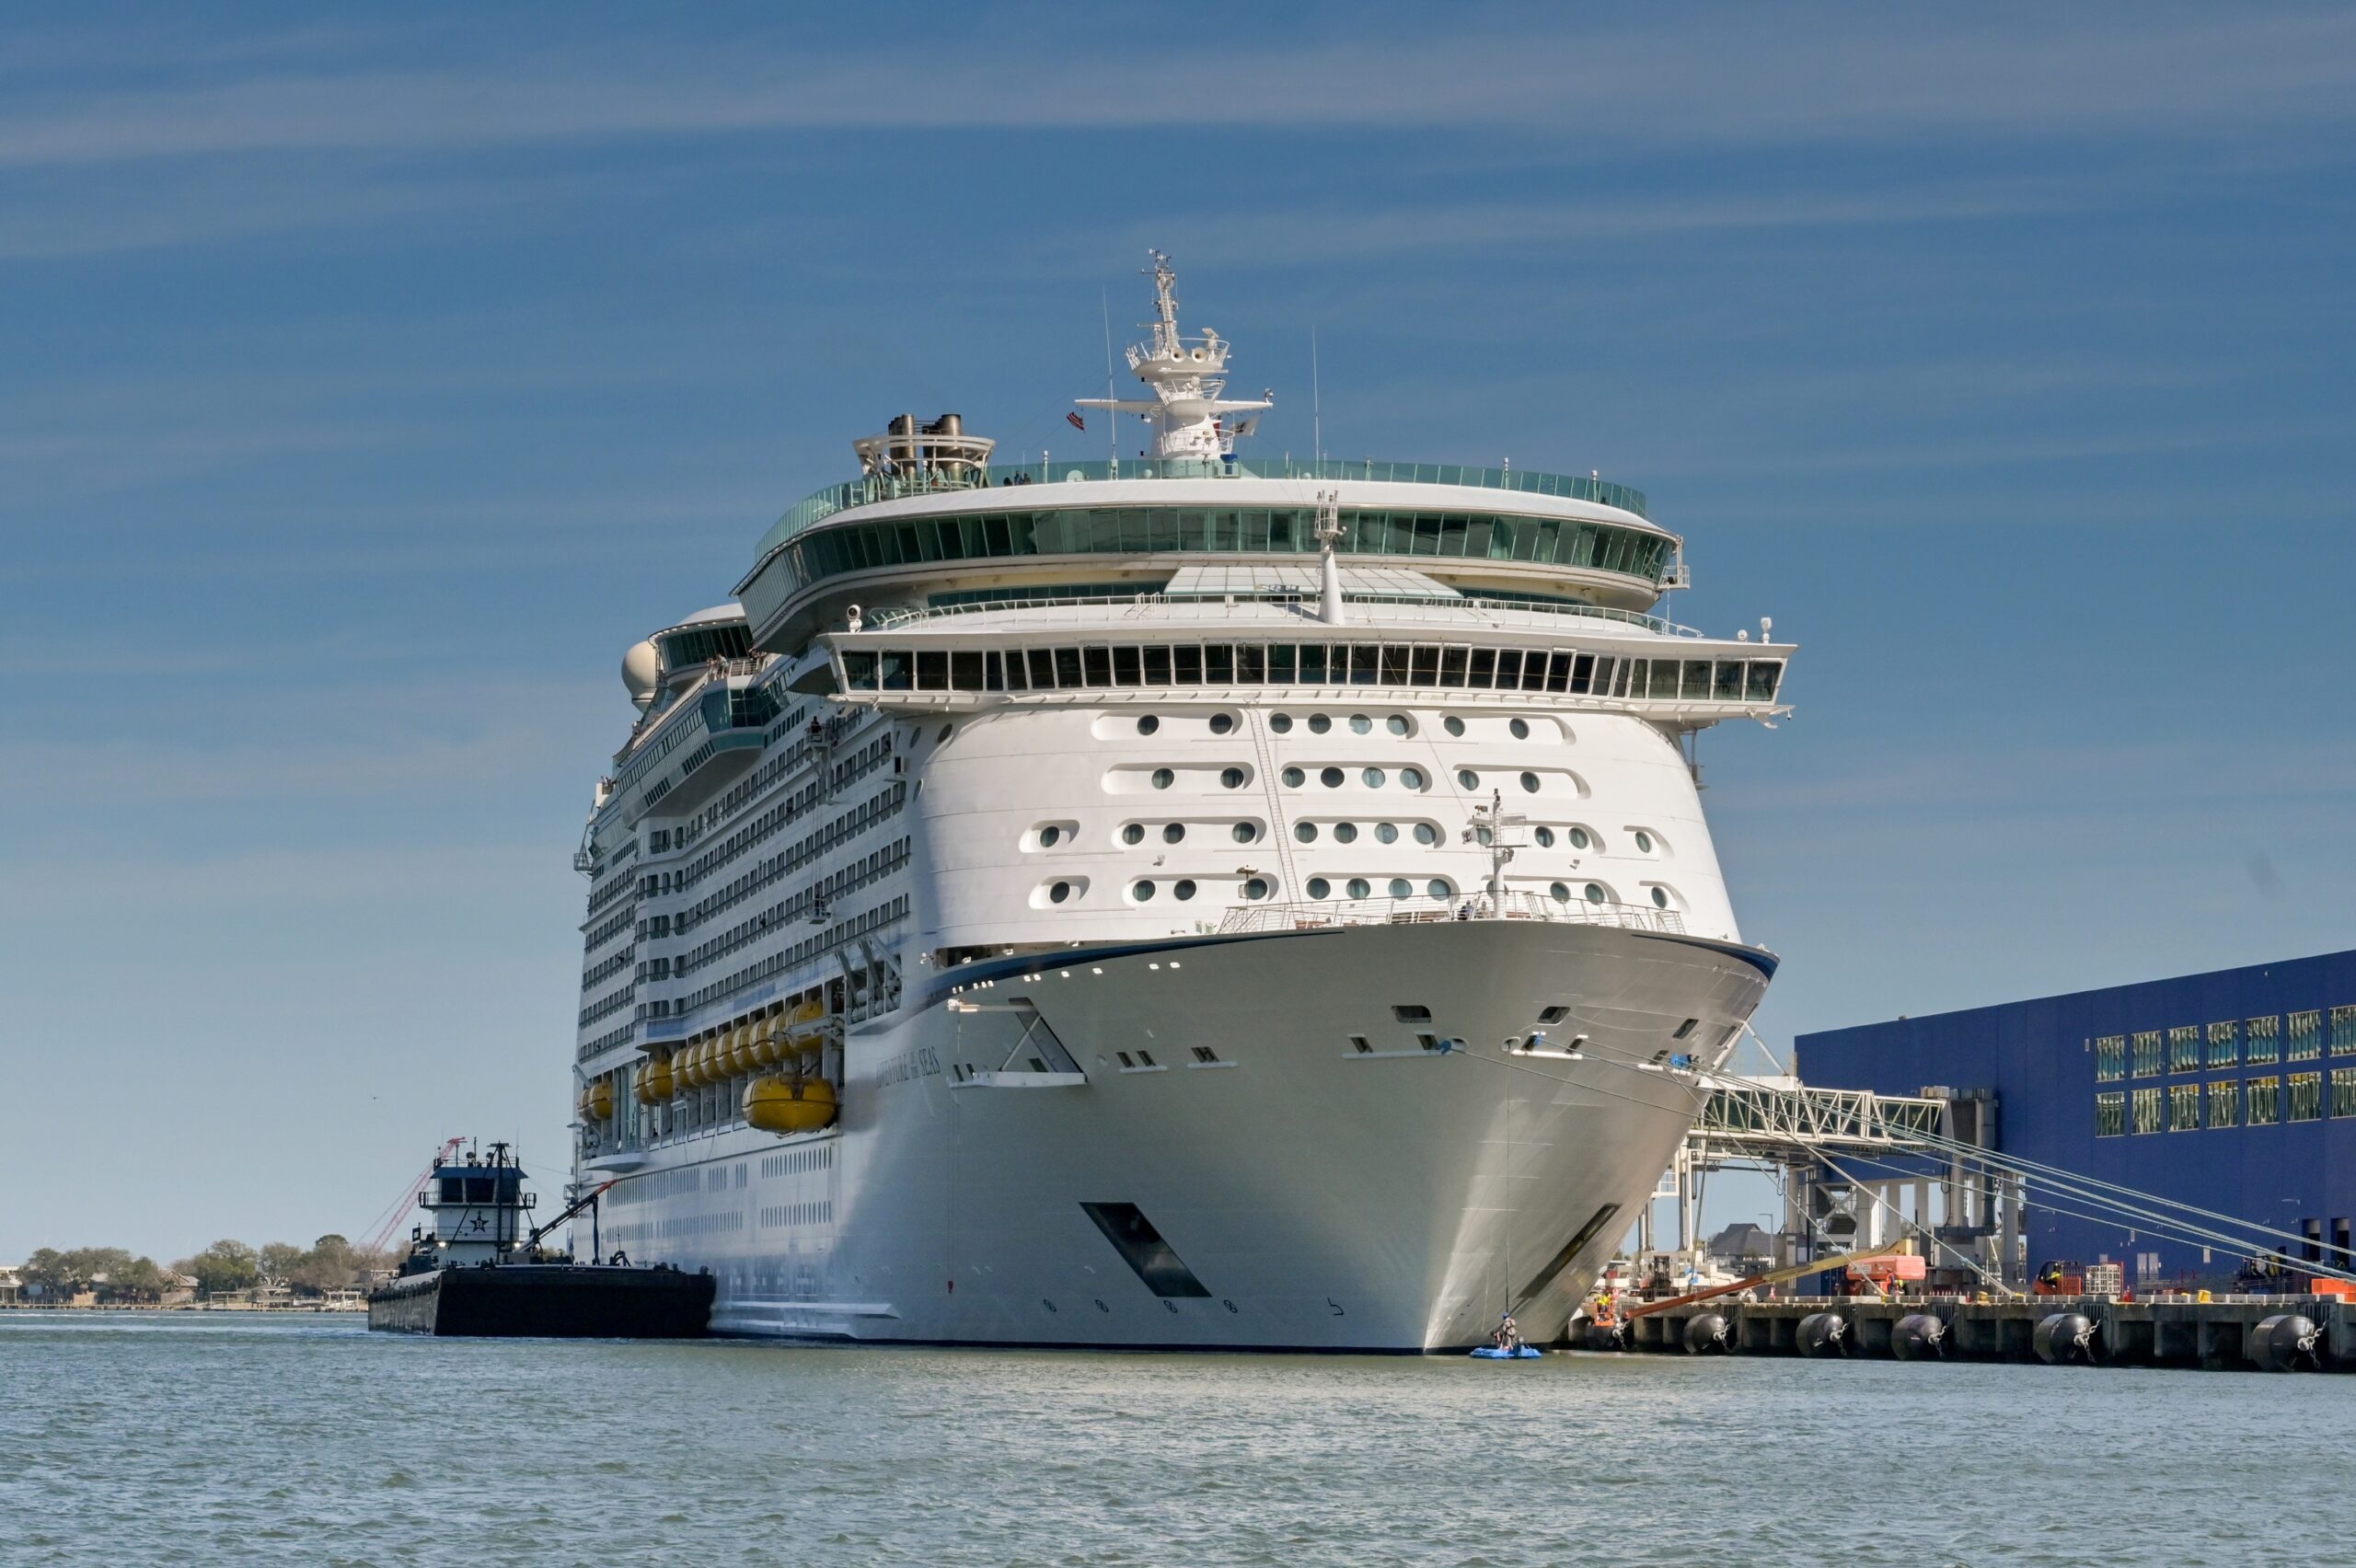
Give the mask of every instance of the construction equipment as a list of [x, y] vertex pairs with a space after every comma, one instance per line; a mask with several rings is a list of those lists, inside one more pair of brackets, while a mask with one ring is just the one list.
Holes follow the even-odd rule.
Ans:
[[466, 1139], [463, 1135], [446, 1139], [422, 1170], [409, 1182], [374, 1225], [362, 1248], [364, 1254], [378, 1254], [389, 1246], [394, 1236], [417, 1205], [427, 1183], [440, 1167], [450, 1160]]
[[1900, 1241], [1876, 1248], [1792, 1265], [1727, 1284], [1628, 1308], [1619, 1315], [1623, 1321], [1762, 1286], [1789, 1283], [1807, 1276], [1894, 1255], [1903, 1251], [1910, 1243]]

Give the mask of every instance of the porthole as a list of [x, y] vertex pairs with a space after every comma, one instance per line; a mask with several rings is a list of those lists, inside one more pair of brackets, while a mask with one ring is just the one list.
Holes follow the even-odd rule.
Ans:
[[1213, 715], [1208, 722], [1211, 732], [1217, 735], [1223, 735], [1230, 732], [1235, 728], [1235, 719], [1231, 714], [1221, 712]]
[[1355, 824], [1345, 822], [1335, 824], [1333, 831], [1335, 842], [1346, 844], [1355, 842], [1358, 836], [1358, 830]]
[[1141, 880], [1134, 884], [1133, 893], [1137, 901], [1141, 903], [1150, 901], [1156, 894], [1156, 883], [1150, 880]]
[[1137, 720], [1137, 732], [1142, 735], [1151, 735], [1158, 732], [1160, 721], [1155, 715], [1145, 715]]
[[1438, 879], [1433, 879], [1427, 884], [1426, 891], [1428, 896], [1438, 900], [1445, 900], [1450, 897], [1453, 890], [1448, 882]]
[[1165, 790], [1171, 788], [1174, 782], [1174, 774], [1172, 769], [1165, 767], [1154, 770], [1150, 781], [1153, 788], [1160, 790]]
[[1568, 839], [1572, 847], [1584, 850], [1591, 847], [1591, 839], [1586, 830], [1577, 826], [1573, 826], [1568, 831]]
[[1428, 780], [1421, 769], [1411, 766], [1401, 769], [1400, 779], [1403, 786], [1410, 790], [1419, 790], [1426, 787]]
[[1347, 894], [1352, 900], [1362, 900], [1371, 896], [1371, 885], [1366, 879], [1354, 878], [1347, 883]]
[[1436, 825], [1428, 823], [1420, 823], [1415, 825], [1414, 835], [1418, 843], [1427, 846], [1437, 845], [1439, 841], [1439, 834]]
[[1540, 785], [1539, 778], [1535, 773], [1525, 771], [1519, 775], [1519, 786], [1526, 792], [1535, 793], [1539, 790]]
[[1068, 882], [1058, 881], [1049, 887], [1049, 898], [1051, 902], [1058, 904], [1068, 901], [1071, 894], [1073, 888]]
[[1289, 732], [1293, 727], [1293, 719], [1288, 714], [1279, 712], [1271, 715], [1267, 722], [1271, 732], [1281, 734]]
[[1404, 715], [1393, 714], [1386, 718], [1386, 727], [1392, 735], [1404, 736], [1410, 732], [1410, 722]]
[[1305, 782], [1305, 776], [1302, 769], [1297, 767], [1288, 767], [1281, 770], [1280, 778], [1284, 785], [1288, 788], [1299, 788]]
[[1308, 721], [1309, 730], [1313, 733], [1322, 735], [1332, 729], [1332, 720], [1322, 712], [1311, 716]]
[[1268, 897], [1271, 886], [1265, 878], [1253, 877], [1244, 882], [1242, 890], [1244, 898], [1251, 901], [1260, 901]]
[[1665, 888], [1656, 886], [1651, 891], [1652, 901], [1657, 907], [1664, 909], [1669, 908], [1669, 899]]
[[1566, 883], [1558, 882], [1551, 884], [1550, 894], [1558, 903], [1567, 904], [1571, 898], [1570, 889]]
[[1396, 842], [1399, 836], [1399, 831], [1395, 824], [1385, 822], [1377, 824], [1374, 830], [1377, 838], [1380, 843], [1389, 844]]
[[1061, 840], [1062, 831], [1057, 825], [1049, 825], [1041, 829], [1038, 836], [1041, 847], [1053, 847]]
[[1329, 767], [1322, 769], [1320, 776], [1321, 783], [1326, 788], [1339, 788], [1345, 780], [1345, 775], [1340, 767]]
[[1309, 895], [1311, 899], [1322, 900], [1329, 896], [1331, 890], [1330, 882], [1324, 878], [1311, 878], [1306, 885]]
[[1121, 838], [1126, 844], [1136, 845], [1142, 842], [1145, 832], [1143, 824], [1132, 823], [1125, 825], [1121, 831]]
[[1517, 739], [1528, 739], [1530, 732], [1530, 727], [1524, 719], [1515, 718], [1510, 721], [1508, 728], [1512, 736]]
[[1387, 781], [1387, 776], [1384, 769], [1378, 767], [1368, 767], [1362, 771], [1362, 780], [1369, 788], [1381, 788]]
[[1452, 737], [1461, 737], [1465, 732], [1465, 724], [1461, 719], [1451, 715], [1444, 718], [1444, 729]]
[[1192, 880], [1181, 880], [1173, 884], [1172, 891], [1173, 897], [1180, 901], [1191, 900], [1195, 894], [1196, 885]]
[[1296, 840], [1304, 844], [1314, 842], [1319, 836], [1319, 829], [1316, 824], [1310, 822], [1301, 822], [1297, 824], [1293, 831]]
[[1411, 897], [1413, 891], [1412, 884], [1406, 878], [1393, 878], [1389, 884], [1389, 895], [1394, 899], [1405, 899]]
[[1650, 834], [1639, 829], [1634, 836], [1634, 846], [1639, 853], [1649, 854], [1653, 851], [1654, 843]]
[[1259, 829], [1257, 824], [1246, 822], [1238, 822], [1231, 826], [1231, 836], [1235, 842], [1248, 844], [1255, 841], [1259, 835]]
[[1480, 777], [1477, 772], [1470, 769], [1460, 769], [1457, 775], [1459, 786], [1467, 790], [1477, 790], [1480, 786]]
[[1588, 902], [1594, 904], [1600, 904], [1606, 901], [1605, 889], [1599, 883], [1591, 882], [1585, 885], [1584, 894]]
[[1349, 720], [1349, 728], [1354, 733], [1364, 734], [1369, 733], [1373, 723], [1369, 716], [1364, 714], [1354, 714]]
[[1246, 776], [1243, 769], [1232, 767], [1222, 770], [1220, 777], [1220, 782], [1222, 786], [1230, 790], [1242, 788], [1245, 782]]
[[1534, 831], [1534, 838], [1537, 845], [1542, 847], [1552, 847], [1555, 842], [1555, 835], [1551, 827], [1540, 826]]
[[1172, 823], [1165, 825], [1162, 830], [1161, 836], [1164, 842], [1174, 844], [1184, 840], [1186, 831], [1184, 824]]

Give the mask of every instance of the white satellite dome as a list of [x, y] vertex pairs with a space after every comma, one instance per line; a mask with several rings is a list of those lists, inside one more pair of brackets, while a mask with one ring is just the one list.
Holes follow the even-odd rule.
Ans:
[[650, 705], [660, 683], [661, 661], [659, 650], [653, 640], [650, 639], [636, 642], [626, 651], [621, 663], [621, 675], [632, 702], [642, 710]]

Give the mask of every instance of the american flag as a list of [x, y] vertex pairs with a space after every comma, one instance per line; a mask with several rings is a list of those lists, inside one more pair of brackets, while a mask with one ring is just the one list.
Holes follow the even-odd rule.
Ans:
[[1066, 416], [1068, 421], [1076, 428], [1084, 431], [1086, 427], [1083, 418], [1075, 411], [1069, 411]]

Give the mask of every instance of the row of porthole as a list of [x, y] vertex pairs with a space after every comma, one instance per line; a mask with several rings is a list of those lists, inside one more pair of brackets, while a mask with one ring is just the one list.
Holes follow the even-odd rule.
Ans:
[[[1255, 843], [1261, 834], [1257, 823], [1239, 822], [1230, 825], [1230, 837], [1239, 844]], [[1583, 826], [1572, 825], [1564, 836], [1571, 848], [1584, 851], [1593, 847], [1593, 837]], [[1041, 848], [1053, 848], [1063, 841], [1067, 831], [1058, 824], [1046, 824], [1037, 832]], [[1430, 847], [1440, 843], [1440, 832], [1432, 823], [1415, 824], [1414, 835], [1417, 842]], [[1148, 831], [1143, 824], [1130, 823], [1121, 828], [1121, 842], [1133, 846], [1142, 843]], [[1314, 822], [1299, 822], [1294, 826], [1294, 837], [1302, 844], [1317, 841], [1321, 829]], [[1184, 840], [1187, 829], [1184, 824], [1172, 823], [1163, 824], [1160, 836], [1164, 843], [1176, 844]], [[1633, 833], [1633, 845], [1639, 854], [1652, 854], [1657, 847], [1651, 834], [1640, 829]], [[1345, 822], [1333, 824], [1333, 836], [1341, 843], [1354, 842], [1359, 831], [1355, 824]], [[1558, 841], [1553, 828], [1541, 825], [1532, 832], [1537, 847], [1551, 849]], [[1399, 831], [1395, 824], [1379, 822], [1373, 829], [1378, 839], [1386, 844], [1397, 841]]]
[[[1600, 882], [1587, 882], [1578, 894], [1588, 902], [1600, 905], [1610, 901], [1608, 892]], [[1549, 891], [1551, 897], [1557, 903], [1567, 904], [1574, 901], [1574, 894], [1569, 884], [1558, 882], [1551, 884]], [[1671, 901], [1667, 890], [1655, 885], [1650, 891], [1651, 901], [1657, 908], [1668, 909]]]
[[[1415, 733], [1415, 723], [1407, 715], [1393, 713], [1384, 719], [1385, 729], [1395, 736], [1407, 737]], [[1212, 715], [1207, 725], [1214, 735], [1227, 735], [1238, 726], [1236, 715], [1220, 712]], [[1313, 734], [1326, 734], [1334, 727], [1333, 718], [1322, 712], [1309, 714], [1304, 726]], [[1274, 734], [1289, 733], [1296, 725], [1293, 716], [1283, 711], [1270, 714], [1267, 726]], [[1345, 722], [1352, 733], [1369, 734], [1374, 723], [1369, 714], [1351, 714]], [[1158, 716], [1148, 714], [1136, 721], [1138, 734], [1152, 735], [1159, 732], [1161, 721]], [[1517, 717], [1508, 721], [1508, 731], [1515, 739], [1528, 739], [1532, 732], [1527, 720]], [[1451, 737], [1461, 737], [1467, 732], [1463, 720], [1450, 715], [1443, 720], [1443, 726]]]
[[[1345, 882], [1343, 896], [1356, 901], [1373, 897], [1372, 883], [1366, 878], [1354, 878]], [[1305, 885], [1309, 897], [1314, 900], [1324, 900], [1334, 895], [1334, 884], [1322, 877], [1311, 877]], [[1388, 896], [1393, 899], [1405, 899], [1415, 896], [1415, 886], [1408, 878], [1392, 878], [1387, 884]], [[1440, 879], [1432, 879], [1425, 884], [1425, 895], [1436, 900], [1445, 901], [1453, 896], [1453, 885]]]
[[[1354, 843], [1361, 831], [1357, 824], [1345, 821], [1331, 824], [1330, 832], [1336, 842], [1344, 844]], [[1439, 829], [1431, 823], [1416, 823], [1412, 829], [1416, 842], [1428, 846], [1438, 845], [1441, 840]], [[1317, 823], [1304, 821], [1295, 824], [1293, 835], [1297, 841], [1305, 844], [1317, 842], [1322, 831]], [[1398, 825], [1388, 821], [1374, 824], [1371, 831], [1378, 841], [1386, 844], [1396, 842], [1401, 835]]]
[[[1416, 790], [1426, 788], [1429, 782], [1428, 776], [1419, 767], [1409, 767], [1399, 769], [1398, 779], [1402, 787]], [[1347, 779], [1347, 770], [1338, 767], [1325, 767], [1318, 774], [1319, 783], [1327, 788], [1340, 788]], [[1389, 774], [1381, 767], [1368, 767], [1360, 770], [1360, 781], [1369, 788], [1382, 788], [1389, 782]], [[1280, 779], [1287, 788], [1302, 788], [1307, 780], [1307, 774], [1300, 767], [1289, 766], [1281, 770]]]

